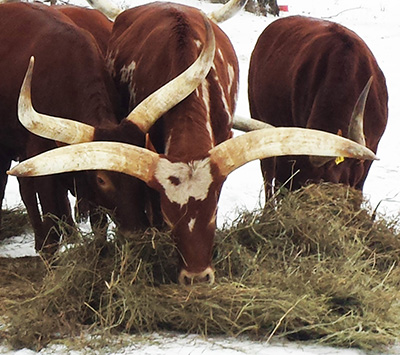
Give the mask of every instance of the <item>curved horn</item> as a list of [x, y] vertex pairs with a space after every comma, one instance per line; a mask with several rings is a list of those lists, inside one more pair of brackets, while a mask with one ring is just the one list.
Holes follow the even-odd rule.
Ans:
[[367, 148], [345, 138], [322, 131], [299, 128], [286, 128], [264, 129], [250, 132], [224, 142], [209, 150], [211, 161], [218, 166], [222, 176], [226, 176], [234, 170], [248, 162], [254, 160], [277, 156], [288, 155], [301, 155], [340, 156], [352, 158], [373, 160], [377, 159], [374, 153]]
[[247, 1], [248, 0], [231, 0], [217, 10], [212, 12], [208, 14], [208, 17], [213, 21], [217, 23], [220, 23], [225, 21], [232, 17], [246, 5]]
[[366, 146], [363, 124], [365, 108], [367, 99], [369, 92], [373, 79], [372, 75], [369, 80], [360, 95], [357, 101], [353, 111], [350, 123], [349, 122], [348, 138], [364, 146]]
[[201, 53], [195, 62], [185, 71], [149, 96], [138, 105], [133, 110], [126, 119], [134, 123], [146, 134], [154, 123], [165, 113], [192, 93], [206, 77], [213, 63], [215, 51], [215, 39], [213, 30], [209, 21], [206, 16], [202, 13], [206, 31], [206, 40]]
[[147, 183], [152, 179], [155, 168], [160, 158], [158, 154], [143, 148], [128, 144], [113, 142], [89, 142], [57, 148], [43, 153], [22, 162], [6, 173], [19, 177], [27, 177], [48, 175], [66, 172], [89, 170], [107, 170], [125, 173], [138, 178]]
[[39, 113], [34, 110], [31, 99], [31, 85], [34, 63], [34, 57], [32, 56], [21, 88], [18, 103], [18, 117], [22, 125], [33, 133], [42, 137], [70, 144], [92, 141], [94, 133], [94, 127], [75, 121], [67, 119], [55, 117]]
[[98, 10], [108, 17], [109, 19], [113, 20], [124, 10], [114, 3], [108, 0], [87, 0], [88, 3], [94, 8]]
[[244, 132], [248, 132], [261, 129], [268, 128], [274, 128], [276, 127], [269, 124], [259, 120], [251, 118], [244, 117], [236, 115], [234, 115], [233, 120], [233, 128]]

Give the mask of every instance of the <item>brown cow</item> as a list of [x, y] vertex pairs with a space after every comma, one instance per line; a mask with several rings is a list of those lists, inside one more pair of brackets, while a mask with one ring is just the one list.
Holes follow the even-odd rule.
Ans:
[[[2, 201], [7, 180], [6, 170], [10, 167], [11, 160], [22, 160], [56, 147], [55, 141], [41, 138], [28, 132], [18, 121], [16, 109], [20, 87], [31, 55], [35, 56], [38, 62], [33, 83], [33, 101], [40, 111], [50, 114], [73, 118], [78, 121], [102, 127], [117, 126], [120, 119], [118, 115], [119, 102], [115, 87], [105, 65], [104, 58], [92, 35], [78, 27], [69, 18], [55, 9], [44, 5], [23, 3], [0, 4], [0, 54], [2, 59], [0, 65], [0, 114], [2, 126], [0, 133], [0, 196]], [[76, 177], [76, 184], [67, 176], [54, 176], [31, 179], [19, 179], [22, 198], [26, 206], [35, 234], [35, 249], [40, 250], [45, 246], [50, 247], [59, 240], [59, 233], [54, 227], [53, 219], [44, 215], [49, 213], [72, 222], [69, 202], [67, 198], [67, 188], [101, 206], [115, 210], [116, 214], [125, 228], [130, 229], [148, 225], [144, 210], [143, 184], [138, 184], [138, 180], [115, 173], [113, 178], [121, 187], [131, 185], [132, 180], [137, 189], [112, 192], [104, 191], [103, 182], [96, 174], [79, 173]], [[130, 138], [137, 144], [143, 144], [144, 140], [143, 135], [138, 129], [131, 129]], [[107, 138], [98, 133], [98, 139], [127, 140], [128, 133], [121, 128], [123, 133], [115, 132], [119, 138], [111, 137], [107, 130]], [[93, 14], [98, 11], [83, 9]], [[137, 203], [132, 202], [133, 197], [137, 197]], [[42, 216], [38, 207], [39, 198]], [[132, 206], [125, 205], [127, 200]]]
[[[364, 120], [360, 122], [364, 129], [366, 146], [376, 153], [379, 141], [386, 127], [388, 112], [388, 95], [384, 76], [368, 46], [352, 31], [336, 23], [306, 17], [294, 16], [276, 20], [266, 28], [259, 38], [251, 57], [249, 73], [249, 99], [251, 116], [275, 126], [291, 126], [317, 129], [345, 136], [360, 142], [364, 139], [361, 132], [360, 138], [354, 137], [350, 123], [352, 115], [357, 99], [371, 77], [373, 81], [366, 104]], [[341, 163], [331, 160], [311, 159], [305, 156], [289, 156], [264, 160], [261, 165], [265, 183], [267, 196], [271, 195], [273, 178], [278, 186], [289, 180], [294, 173], [289, 185], [295, 190], [309, 181], [313, 182], [326, 181], [347, 184], [361, 191], [372, 162], [347, 159]]]
[[[318, 146], [320, 155], [339, 155], [374, 159], [372, 152], [355, 143], [325, 132], [315, 132], [302, 129], [287, 129], [259, 130], [230, 140], [232, 120], [237, 90], [238, 69], [236, 56], [229, 40], [215, 24], [211, 25], [199, 10], [186, 6], [168, 3], [155, 3], [128, 10], [117, 17], [110, 42], [108, 60], [118, 87], [124, 99], [123, 106], [127, 112], [134, 107], [128, 118], [145, 132], [149, 131], [150, 140], [157, 152], [130, 144], [107, 142], [92, 142], [72, 145], [48, 152], [22, 163], [9, 173], [21, 176], [33, 176], [88, 169], [102, 169], [121, 172], [139, 178], [160, 194], [162, 214], [171, 228], [179, 253], [179, 282], [184, 284], [199, 281], [214, 281], [214, 272], [211, 263], [217, 204], [223, 182], [230, 172], [251, 160], [283, 154], [309, 154]], [[20, 116], [23, 121], [30, 121], [33, 113], [29, 98], [29, 83], [32, 72], [28, 71], [20, 100]], [[192, 75], [202, 77], [200, 85], [195, 81], [191, 95], [187, 91], [182, 97], [182, 89], [188, 79], [181, 80], [179, 74], [185, 70]], [[198, 70], [186, 69], [199, 55], [198, 61], [209, 48], [208, 61], [203, 74], [197, 75]], [[80, 141], [91, 141], [96, 129], [85, 126], [79, 132], [75, 129], [66, 130], [81, 135]], [[152, 93], [160, 87], [168, 91], [166, 96], [155, 100]], [[41, 115], [35, 122], [39, 123], [45, 118]], [[163, 117], [154, 124], [154, 117]], [[165, 103], [163, 110], [157, 106]], [[178, 94], [179, 100], [171, 99]]]

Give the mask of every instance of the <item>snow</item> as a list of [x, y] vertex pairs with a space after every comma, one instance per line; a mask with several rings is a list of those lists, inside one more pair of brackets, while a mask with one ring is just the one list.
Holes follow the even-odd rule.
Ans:
[[[400, 213], [400, 140], [398, 136], [400, 129], [400, 102], [397, 98], [400, 92], [400, 71], [397, 67], [399, 62], [398, 46], [400, 37], [400, 23], [398, 19], [400, 8], [400, 0], [281, 0], [280, 5], [288, 5], [289, 12], [281, 12], [281, 17], [298, 14], [327, 19], [340, 23], [356, 32], [367, 44], [375, 55], [380, 66], [386, 77], [389, 93], [389, 123], [380, 144], [378, 152], [379, 161], [374, 162], [366, 183], [364, 191], [373, 208], [379, 206], [377, 210], [382, 213], [393, 215]], [[205, 339], [194, 335], [158, 334], [148, 334], [148, 341], [135, 341], [135, 337], [131, 338], [131, 345], [120, 350], [117, 354], [171, 354], [182, 355], [187, 354], [198, 355], [218, 354], [227, 355], [240, 354], [307, 355], [311, 354], [328, 355], [360, 355], [365, 353], [359, 350], [349, 349], [341, 349], [287, 342], [253, 342], [246, 339], [214, 338]], [[243, 209], [252, 210], [263, 205], [262, 180], [258, 162], [251, 162], [231, 174], [224, 185], [219, 204], [218, 219], [219, 225], [232, 220]], [[222, 24], [221, 28], [228, 34], [236, 50], [240, 63], [240, 90], [238, 102], [237, 113], [243, 116], [249, 115], [247, 99], [247, 73], [249, 58], [258, 36], [268, 24], [276, 19], [271, 16], [263, 17], [245, 12], [241, 12], [232, 19]], [[11, 256], [34, 255], [32, 235], [23, 235], [0, 243], [0, 256]], [[7, 186], [3, 208], [11, 208], [21, 203], [16, 179], [11, 177]], [[180, 0], [181, 3], [197, 7], [207, 13], [221, 6], [203, 1], [191, 0]], [[64, 353], [75, 354], [84, 354], [58, 346], [52, 346], [41, 351], [42, 354]], [[30, 350], [10, 351], [0, 345], [0, 353], [27, 355], [35, 354]], [[143, 0], [119, 2], [125, 7], [129, 7], [147, 3]], [[75, 4], [86, 6], [85, 0], [74, 0]], [[390, 352], [400, 354], [400, 348], [393, 348]]]

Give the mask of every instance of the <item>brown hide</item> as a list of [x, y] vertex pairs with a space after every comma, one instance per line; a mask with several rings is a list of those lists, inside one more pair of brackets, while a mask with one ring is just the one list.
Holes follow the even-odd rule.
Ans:
[[[367, 147], [376, 152], [379, 141], [386, 127], [388, 111], [387, 105], [388, 95], [384, 76], [371, 52], [363, 40], [350, 30], [338, 24], [326, 21], [304, 17], [294, 16], [275, 21], [265, 29], [258, 40], [251, 57], [249, 73], [249, 103], [252, 117], [276, 126], [291, 126], [312, 128], [323, 130], [336, 134], [341, 132], [346, 138], [353, 108], [362, 90], [372, 75], [373, 83], [368, 97], [364, 119], [364, 130]], [[288, 186], [297, 189], [308, 181], [317, 182], [321, 180], [347, 184], [361, 190], [372, 162], [348, 159], [337, 166], [333, 160], [317, 169], [310, 162], [309, 157], [302, 156], [294, 157], [289, 156], [263, 160], [262, 164], [267, 196], [271, 193], [271, 184], [274, 177], [278, 185], [285, 183], [294, 173], [299, 171], [291, 180]]]
[[[16, 109], [19, 92], [30, 56], [35, 56], [36, 63], [33, 75], [32, 92], [33, 103], [39, 112], [72, 119], [98, 127], [118, 127], [115, 131], [108, 130], [105, 137], [101, 128], [96, 131], [96, 139], [108, 139], [116, 141], [124, 134], [123, 140], [127, 140], [128, 131], [117, 125], [120, 117], [116, 114], [118, 102], [114, 86], [105, 66], [103, 57], [92, 35], [76, 26], [69, 18], [53, 8], [38, 4], [14, 3], [0, 5], [0, 79], [0, 114], [2, 126], [0, 133], [0, 172], [1, 182], [0, 197], [3, 197], [6, 180], [6, 171], [12, 160], [23, 160], [42, 152], [56, 147], [56, 142], [41, 138], [28, 132], [19, 122]], [[120, 174], [104, 172], [83, 172], [74, 175], [75, 183], [70, 174], [56, 175], [37, 178], [19, 178], [22, 198], [27, 208], [35, 233], [35, 246], [38, 251], [44, 246], [50, 247], [59, 240], [59, 234], [55, 229], [48, 235], [53, 223], [51, 218], [41, 217], [38, 208], [38, 201], [44, 214], [49, 213], [71, 222], [71, 214], [67, 196], [68, 188], [79, 196], [110, 209], [117, 209], [116, 215], [124, 219], [126, 229], [148, 224], [144, 212], [143, 187], [134, 179]], [[133, 144], [145, 144], [142, 134]], [[135, 203], [135, 193], [139, 193], [137, 205]], [[133, 185], [133, 190], [124, 187]]]
[[109, 38], [111, 34], [113, 23], [104, 15], [100, 11], [92, 9], [78, 7], [76, 6], [67, 6], [64, 5], [60, 6], [56, 6], [55, 8], [67, 16], [79, 27], [86, 30], [92, 34], [100, 48], [100, 49], [104, 56], [106, 54]]
[[[124, 11], [116, 19], [110, 41], [107, 59], [123, 102], [123, 106], [126, 113], [157, 89], [184, 71], [198, 56], [205, 39], [205, 31], [203, 19], [198, 10], [187, 6], [168, 3], [153, 3]], [[234, 50], [229, 40], [217, 25], [213, 24], [216, 41], [216, 49], [213, 67], [204, 82], [188, 97], [163, 116], [150, 131], [150, 139], [158, 153], [164, 154], [170, 162], [181, 163], [190, 170], [191, 162], [207, 158], [209, 149], [230, 137], [238, 83], [238, 64]], [[155, 182], [154, 187], [160, 190], [161, 208], [165, 220], [171, 228], [181, 256], [181, 266], [191, 275], [210, 269], [215, 226], [216, 207], [222, 183], [218, 178], [209, 186], [207, 196], [202, 199], [191, 197], [180, 203], [171, 201], [159, 183]], [[177, 176], [171, 175], [168, 179], [172, 185], [176, 185], [180, 192], [187, 193], [187, 188]], [[197, 171], [193, 168], [191, 175]]]

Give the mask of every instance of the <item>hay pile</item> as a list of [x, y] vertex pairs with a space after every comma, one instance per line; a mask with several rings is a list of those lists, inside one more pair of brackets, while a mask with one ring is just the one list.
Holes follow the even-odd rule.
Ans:
[[0, 241], [8, 238], [14, 236], [18, 236], [30, 230], [31, 230], [29, 223], [29, 219], [27, 214], [24, 208], [19, 206], [9, 210], [2, 210], [1, 216], [0, 233]]
[[79, 242], [60, 254], [48, 270], [43, 286], [34, 298], [12, 305], [9, 312], [10, 324], [8, 332], [11, 343], [17, 347], [24, 346], [40, 348], [52, 340], [78, 334], [84, 329], [102, 330], [108, 334], [115, 332], [142, 332], [166, 330], [206, 334], [246, 335], [258, 339], [269, 340], [272, 336], [314, 341], [330, 345], [356, 347], [364, 349], [382, 349], [400, 338], [400, 274], [399, 270], [400, 244], [399, 220], [389, 221], [378, 216], [373, 221], [372, 212], [366, 208], [358, 209], [361, 199], [360, 194], [349, 188], [336, 185], [324, 184], [309, 186], [297, 192], [281, 194], [279, 201], [268, 203], [264, 211], [244, 214], [231, 226], [217, 232], [214, 260], [217, 284], [210, 286], [179, 287], [175, 284], [176, 252], [169, 234], [150, 229], [128, 241], [116, 237], [100, 250], [91, 237], [77, 235]]

